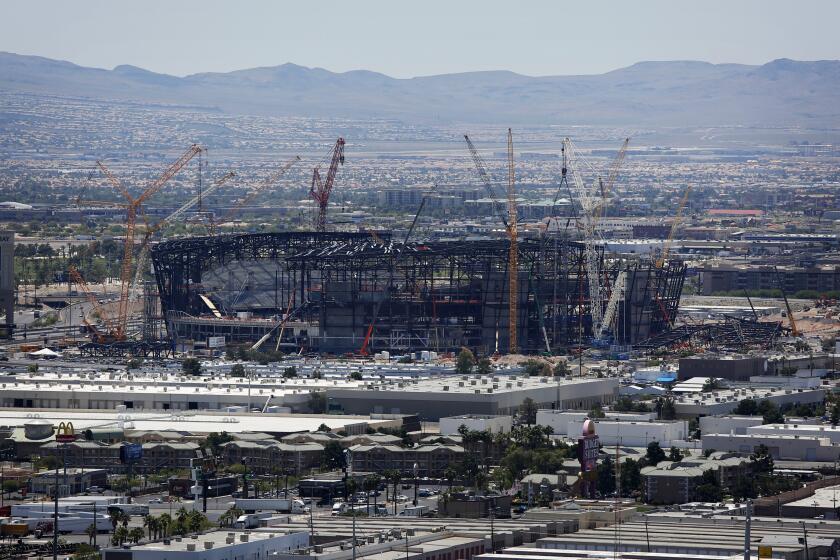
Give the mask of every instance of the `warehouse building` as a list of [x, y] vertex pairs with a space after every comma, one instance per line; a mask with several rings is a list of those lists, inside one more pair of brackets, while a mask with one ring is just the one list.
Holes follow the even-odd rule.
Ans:
[[813, 436], [750, 434], [741, 435], [729, 434], [706, 434], [701, 438], [704, 451], [710, 449], [747, 454], [752, 453], [760, 446], [766, 446], [773, 459], [803, 461], [817, 461], [832, 462], [840, 459], [840, 444], [832, 444], [830, 438]]
[[618, 390], [618, 378], [560, 378], [489, 375], [465, 375], [455, 377], [366, 384], [358, 388], [327, 388], [328, 410], [352, 414], [381, 413], [404, 414], [416, 414], [423, 419], [436, 421], [443, 417], [467, 414], [492, 415], [515, 415], [528, 397], [540, 408], [588, 409], [597, 404], [610, 404], [615, 400]]
[[[606, 445], [619, 445], [645, 447], [653, 441], [659, 442], [662, 447], [670, 447], [674, 442], [685, 440], [688, 435], [688, 424], [686, 420], [664, 421], [656, 420], [656, 413], [624, 413], [606, 412], [604, 418], [594, 419], [601, 444]], [[551, 410], [538, 410], [536, 424], [551, 427], [555, 436], [560, 436], [573, 440], [580, 436], [584, 421], [589, 417], [587, 412]]]
[[212, 531], [190, 537], [179, 537], [119, 548], [107, 548], [102, 550], [102, 560], [199, 560], [264, 559], [306, 548], [309, 544], [309, 533], [305, 531], [290, 533], [260, 533], [254, 532]]
[[799, 389], [742, 387], [733, 389], [720, 390], [706, 393], [696, 393], [676, 396], [674, 401], [677, 416], [681, 418], [692, 418], [710, 415], [725, 415], [733, 412], [741, 401], [746, 399], [763, 400], [768, 400], [779, 406], [787, 404], [793, 405], [822, 403], [825, 397], [823, 389]]

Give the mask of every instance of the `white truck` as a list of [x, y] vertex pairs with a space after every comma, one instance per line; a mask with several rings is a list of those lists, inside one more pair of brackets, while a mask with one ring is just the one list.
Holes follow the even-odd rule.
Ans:
[[309, 509], [302, 500], [298, 499], [273, 498], [257, 499], [247, 499], [239, 498], [235, 500], [235, 507], [245, 512], [270, 511], [285, 513], [299, 514], [308, 513]]
[[271, 518], [274, 514], [265, 512], [263, 513], [254, 513], [242, 515], [238, 518], [234, 524], [234, 528], [241, 529], [251, 529], [259, 527], [262, 520]]

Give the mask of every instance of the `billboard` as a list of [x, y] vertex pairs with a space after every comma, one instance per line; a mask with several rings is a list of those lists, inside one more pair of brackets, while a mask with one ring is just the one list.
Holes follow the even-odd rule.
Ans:
[[120, 461], [124, 464], [133, 463], [142, 459], [143, 455], [143, 451], [142, 444], [130, 443], [121, 446], [120, 451]]
[[226, 344], [224, 336], [212, 336], [207, 338], [207, 342], [208, 348], [218, 348], [225, 347]]
[[597, 462], [599, 451], [599, 438], [595, 431], [595, 422], [587, 418], [583, 424], [582, 434], [578, 441], [578, 459], [581, 465], [581, 471], [587, 472], [595, 469]]

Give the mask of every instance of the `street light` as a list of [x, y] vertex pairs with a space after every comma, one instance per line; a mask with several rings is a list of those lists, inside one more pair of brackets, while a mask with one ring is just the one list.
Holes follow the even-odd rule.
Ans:
[[418, 504], [418, 482], [419, 484], [418, 477], [419, 465], [415, 462], [412, 469], [413, 473], [414, 481], [414, 496], [413, 505], [416, 507]]
[[[356, 511], [352, 501], [351, 503], [350, 510], [352, 517], [352, 559], [356, 560]], [[352, 453], [349, 448], [344, 450], [345, 458], [345, 469], [346, 475], [352, 476]], [[345, 479], [345, 494], [347, 491], [347, 482]]]

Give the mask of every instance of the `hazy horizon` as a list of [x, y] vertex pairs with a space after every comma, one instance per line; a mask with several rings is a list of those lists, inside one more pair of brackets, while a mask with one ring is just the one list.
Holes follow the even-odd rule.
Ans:
[[834, 22], [840, 20], [840, 3], [823, 0], [809, 2], [793, 10], [781, 0], [746, 0], [735, 3], [717, 0], [694, 4], [655, 0], [632, 4], [576, 5], [538, 0], [513, 6], [499, 0], [450, 3], [433, 0], [421, 6], [378, 0], [349, 5], [255, 2], [242, 5], [213, 0], [199, 4], [176, 4], [155, 1], [136, 5], [94, 0], [76, 3], [37, 0], [4, 2], [0, 38], [0, 50], [68, 61], [81, 66], [110, 69], [120, 65], [132, 65], [154, 72], [177, 76], [275, 66], [286, 63], [338, 72], [367, 70], [401, 78], [479, 71], [504, 70], [528, 76], [562, 76], [599, 74], [647, 61], [694, 61], [757, 65], [781, 58], [810, 61], [840, 59], [840, 43], [834, 39]]

